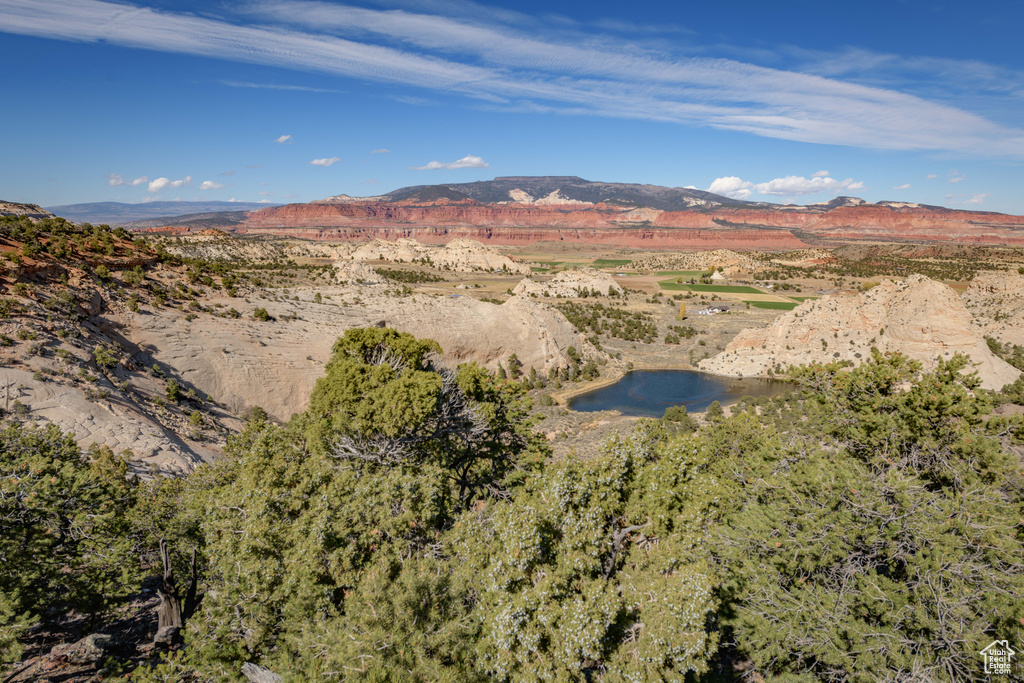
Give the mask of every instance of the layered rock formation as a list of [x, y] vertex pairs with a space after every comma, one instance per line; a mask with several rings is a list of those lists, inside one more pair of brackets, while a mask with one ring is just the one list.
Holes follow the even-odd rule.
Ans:
[[504, 244], [520, 244], [545, 240], [573, 241], [650, 248], [707, 248], [717, 244], [736, 249], [791, 250], [808, 246], [808, 241], [841, 240], [911, 241], [1024, 245], [1024, 217], [984, 212], [959, 211], [905, 202], [880, 202], [876, 205], [857, 198], [840, 197], [830, 202], [801, 206], [739, 201], [697, 190], [585, 181], [576, 177], [502, 178], [478, 183], [407, 188], [373, 198], [338, 197], [311, 204], [268, 208], [252, 212], [236, 229], [249, 232], [300, 229], [303, 236], [324, 239], [414, 238], [421, 242], [443, 242], [458, 236]]
[[[514, 353], [526, 368], [535, 367], [539, 373], [568, 364], [567, 348], [574, 346], [584, 357], [604, 357], [558, 311], [527, 297], [513, 297], [500, 306], [463, 295], [387, 297], [386, 286], [378, 284], [353, 284], [295, 291], [300, 300], [248, 296], [248, 302], [224, 297], [215, 302], [241, 310], [241, 318], [199, 318], [187, 322], [184, 312], [162, 307], [145, 314], [125, 314], [123, 334], [136, 344], [148, 348], [161, 363], [174, 368], [183, 382], [193, 385], [239, 415], [255, 404], [280, 420], [306, 408], [311, 391], [331, 353], [332, 344], [348, 329], [382, 324], [416, 336], [439, 341], [447, 364], [475, 361], [494, 370]], [[250, 318], [253, 307], [264, 307], [276, 321], [261, 322]], [[322, 293], [323, 303], [314, 303], [314, 293]]]
[[870, 357], [870, 348], [876, 347], [883, 352], [896, 351], [921, 361], [926, 368], [934, 366], [937, 357], [947, 358], [958, 352], [970, 356], [985, 388], [998, 389], [1015, 380], [1021, 373], [992, 354], [966, 306], [950, 287], [915, 274], [904, 281], [886, 281], [864, 294], [853, 296], [826, 296], [818, 300], [805, 302], [764, 328], [743, 330], [721, 353], [698, 364], [701, 369], [718, 374], [747, 377], [764, 377], [793, 365], [844, 360], [859, 364]]
[[963, 296], [963, 300], [975, 321], [985, 335], [991, 336], [1004, 343], [1024, 346], [1024, 274], [1009, 272], [985, 272], [977, 276], [970, 284]]
[[386, 278], [378, 274], [372, 267], [361, 261], [339, 261], [334, 264], [336, 272], [337, 279], [343, 282], [354, 284], [378, 284], [386, 282]]
[[590, 292], [597, 291], [601, 296], [606, 296], [612, 293], [621, 294], [623, 289], [609, 274], [589, 267], [580, 267], [560, 272], [551, 279], [545, 282], [541, 282], [528, 278], [521, 281], [512, 292], [517, 295], [532, 295], [552, 297], [576, 297], [581, 291]]
[[802, 206], [738, 200], [696, 189], [588, 181], [577, 177], [545, 176], [537, 177], [508, 177], [471, 183], [407, 187], [374, 197], [335, 196], [308, 204], [292, 204], [242, 212], [237, 204], [221, 214], [209, 213], [148, 221], [135, 227], [169, 226], [220, 227], [239, 232], [285, 234], [319, 240], [359, 241], [413, 239], [421, 243], [444, 243], [460, 237], [510, 246], [552, 240], [647, 248], [712, 249], [719, 246], [742, 250], [786, 251], [838, 240], [909, 241], [954, 244], [993, 244], [1024, 245], [1024, 217], [977, 211], [961, 211], [907, 202], [884, 201], [873, 204], [854, 197], [837, 197], [830, 201]]
[[545, 226], [490, 225], [485, 211], [470, 217], [482, 222], [478, 225], [461, 225], [419, 226], [406, 223], [373, 225], [369, 224], [349, 227], [320, 227], [313, 224], [305, 226], [275, 225], [276, 217], [262, 217], [257, 225], [247, 224], [235, 229], [239, 234], [287, 236], [310, 240], [367, 242], [376, 239], [388, 240], [413, 239], [424, 244], [443, 244], [454, 239], [464, 238], [492, 244], [509, 246], [526, 245], [544, 241], [604, 245], [645, 249], [713, 249], [724, 246], [740, 250], [785, 251], [808, 247], [807, 243], [787, 229], [730, 228], [686, 229], [635, 227], [565, 228]]
[[339, 245], [336, 250], [345, 257], [358, 261], [373, 261], [382, 260], [394, 262], [426, 261], [440, 268], [462, 272], [484, 271], [489, 272], [500, 271], [513, 274], [530, 274], [530, 268], [476, 241], [462, 238], [453, 239], [440, 248], [421, 244], [413, 239], [401, 238], [393, 242], [381, 239], [375, 239], [368, 244], [347, 246]]

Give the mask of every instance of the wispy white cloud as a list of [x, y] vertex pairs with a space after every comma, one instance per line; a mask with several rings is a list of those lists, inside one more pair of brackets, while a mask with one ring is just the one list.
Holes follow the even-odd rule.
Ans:
[[993, 193], [977, 193], [973, 194], [962, 194], [958, 195], [948, 194], [944, 198], [952, 204], [969, 204], [973, 205], [982, 204]]
[[280, 144], [290, 143], [292, 136], [290, 135], [282, 135], [273, 141]]
[[391, 151], [385, 148], [380, 148], [382, 149], [376, 149], [370, 152], [370, 154], [387, 154]]
[[137, 186], [148, 182], [148, 177], [143, 176], [130, 180], [125, 180], [120, 174], [112, 173], [107, 176], [108, 180], [108, 185], [113, 186], [121, 186], [125, 185], [132, 186]]
[[96, 0], [65, 0], [43, 4], [35, 0], [0, 0], [0, 31], [80, 42], [103, 41], [118, 45], [233, 60], [410, 86], [474, 98], [487, 106], [660, 121], [711, 127], [803, 142], [903, 150], [941, 150], [1024, 159], [1024, 131], [1018, 123], [1002, 124], [956, 106], [908, 92], [898, 83], [879, 86], [840, 80], [822, 67], [815, 73], [770, 68], [734, 60], [681, 55], [659, 46], [640, 46], [610, 37], [579, 40], [577, 35], [530, 31], [506, 20], [506, 14], [497, 10], [482, 18], [463, 8], [471, 3], [417, 2], [409, 10], [382, 11], [316, 2], [263, 1], [250, 7], [256, 20], [284, 24], [287, 28], [248, 24]]
[[949, 170], [948, 178], [948, 182], [952, 184], [958, 183], [965, 179], [966, 176], [962, 175], [955, 169]]
[[788, 176], [774, 179], [768, 182], [756, 184], [754, 188], [758, 194], [788, 197], [792, 197], [817, 194], [823, 192], [828, 192], [834, 195], [846, 191], [853, 191], [863, 189], [864, 185], [862, 181], [854, 181], [851, 177], [841, 181], [828, 176], [821, 176], [816, 174], [810, 178], [806, 178], [799, 176]]
[[186, 176], [185, 178], [177, 180], [171, 180], [165, 177], [161, 177], [149, 182], [148, 189], [149, 192], [154, 193], [158, 192], [166, 188], [179, 188], [191, 184], [192, 176]]
[[199, 187], [199, 190], [210, 190], [221, 189], [225, 187], [225, 185], [212, 181], [208, 180], [202, 182]]
[[903, 184], [896, 186], [893, 187], [894, 190], [905, 190], [910, 188], [911, 186], [908, 182], [907, 184]]
[[258, 83], [224, 80], [220, 80], [222, 84], [230, 87], [254, 89], [265, 89], [287, 91], [293, 91], [323, 93], [343, 93], [344, 91], [340, 90], [282, 84]]
[[1024, 99], [1024, 73], [1021, 69], [986, 63], [975, 59], [957, 59], [922, 56], [905, 56], [848, 46], [832, 51], [817, 51], [788, 46], [781, 51], [796, 59], [795, 65], [799, 70], [832, 78], [840, 78], [880, 87], [898, 88], [932, 100], [950, 103], [957, 106], [968, 98], [984, 108], [1008, 110], [1011, 121], [1015, 120], [1013, 102]]
[[745, 181], [735, 176], [722, 177], [714, 180], [707, 191], [737, 199], [746, 199], [755, 193], [767, 196], [796, 197], [826, 192], [836, 195], [842, 192], [863, 189], [865, 183], [851, 179], [838, 180], [829, 176], [828, 171], [818, 171], [809, 178], [798, 176], [787, 176], [760, 183]]
[[472, 155], [468, 155], [453, 162], [444, 163], [437, 161], [432, 161], [424, 166], [412, 167], [408, 167], [412, 170], [430, 170], [451, 169], [474, 168], [490, 168], [489, 164], [480, 157]]
[[321, 158], [315, 159], [309, 162], [311, 166], [312, 165], [326, 167], [328, 167], [342, 160], [336, 156], [334, 157], [326, 158]]
[[939, 176], [936, 174], [929, 174], [925, 177], [930, 180], [933, 179], [935, 179]]

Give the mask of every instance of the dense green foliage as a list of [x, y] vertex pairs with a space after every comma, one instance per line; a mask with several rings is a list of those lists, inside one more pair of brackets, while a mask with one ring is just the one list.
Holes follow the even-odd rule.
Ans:
[[410, 270], [391, 268], [378, 267], [374, 269], [376, 273], [391, 281], [408, 283], [441, 282], [446, 281], [443, 277], [429, 272], [418, 270]]
[[986, 335], [985, 340], [990, 350], [999, 357], [1017, 369], [1024, 371], [1024, 346], [1008, 343], [1004, 344], [992, 337]]
[[[848, 681], [983, 681], [978, 650], [996, 638], [1019, 642], [1024, 631], [1024, 490], [1020, 461], [999, 442], [1021, 425], [991, 415], [991, 403], [959, 355], [927, 373], [903, 356], [878, 354], [854, 371], [836, 364], [791, 370], [801, 392], [710, 411], [702, 429], [681, 409], [607, 441], [598, 457], [550, 462], [544, 440], [532, 434], [523, 387], [470, 365], [451, 370], [437, 365], [438, 344], [386, 328], [346, 332], [311, 397], [310, 407], [282, 426], [257, 413], [229, 443], [229, 459], [184, 478], [133, 484], [108, 453], [88, 460], [59, 432], [10, 427], [4, 434], [2, 514], [38, 520], [39, 535], [6, 525], [0, 537], [1, 635], [9, 646], [25, 625], [61, 609], [98, 609], [125, 593], [123, 559], [132, 548], [143, 563], [155, 563], [158, 546], [179, 576], [200, 576], [198, 610], [186, 616], [185, 645], [154, 668], [136, 669], [130, 680], [241, 680], [241, 664], [254, 661], [291, 681], [677, 681], [710, 680]], [[85, 514], [65, 519], [50, 512], [68, 495]], [[26, 556], [25, 542], [43, 544]]]
[[15, 639], [28, 627], [72, 610], [94, 615], [125, 598], [134, 584], [130, 550], [128, 511], [132, 504], [135, 485], [126, 478], [127, 466], [108, 450], [95, 450], [90, 458], [82, 453], [73, 439], [52, 425], [42, 430], [9, 423], [0, 432], [0, 664], [17, 658], [20, 650]]
[[831, 435], [830, 448], [776, 449], [745, 461], [749, 474], [739, 473], [739, 510], [723, 525], [719, 554], [731, 570], [725, 593], [733, 607], [729, 627], [758, 670], [769, 676], [799, 675], [810, 680], [980, 680], [977, 652], [995, 637], [1019, 639], [1024, 608], [1019, 598], [1023, 590], [1020, 463], [984, 434], [987, 403], [976, 393], [977, 377], [961, 375], [967, 360], [960, 356], [921, 376], [919, 364], [900, 356], [882, 357], [876, 353], [872, 363], [848, 372], [836, 365], [801, 368], [791, 375], [812, 390], [800, 407], [815, 429]]
[[616, 337], [629, 341], [653, 342], [657, 334], [657, 328], [650, 313], [633, 312], [599, 303], [589, 305], [569, 302], [555, 305], [581, 333], [605, 334], [611, 337]]

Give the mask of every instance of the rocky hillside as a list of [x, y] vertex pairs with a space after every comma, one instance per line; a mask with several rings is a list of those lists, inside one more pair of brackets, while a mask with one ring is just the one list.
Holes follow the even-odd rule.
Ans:
[[579, 296], [581, 292], [597, 292], [600, 296], [619, 295], [624, 291], [622, 287], [610, 274], [588, 267], [579, 267], [560, 272], [550, 279], [543, 282], [536, 281], [530, 278], [523, 279], [514, 289], [512, 293], [532, 296], [555, 297], [574, 297]]
[[956, 353], [968, 354], [975, 363], [984, 388], [999, 389], [1018, 378], [1020, 372], [997, 357], [990, 351], [983, 337], [983, 333], [958, 295], [949, 286], [915, 274], [904, 281], [886, 280], [866, 293], [853, 296], [832, 295], [805, 302], [764, 328], [743, 330], [721, 353], [698, 364], [702, 370], [724, 375], [748, 377], [766, 377], [791, 365], [848, 361], [856, 365], [868, 358], [873, 347], [883, 352], [896, 351], [923, 362], [926, 368], [932, 366], [937, 357], [950, 357]]
[[[24, 216], [0, 218], [0, 414], [28, 423], [52, 422], [75, 435], [82, 447], [105, 447], [129, 457], [138, 472], [182, 473], [219, 456], [229, 433], [238, 429], [249, 410], [258, 406], [282, 421], [304, 408], [338, 337], [352, 327], [386, 325], [440, 342], [449, 364], [474, 361], [495, 369], [515, 354], [525, 368], [543, 373], [572, 364], [568, 351], [573, 346], [583, 358], [608, 362], [606, 355], [595, 348], [557, 311], [529, 298], [514, 297], [500, 306], [463, 295], [414, 294], [382, 278], [361, 261], [344, 261], [349, 270], [339, 274], [327, 264], [298, 269], [294, 257], [338, 255], [323, 245], [258, 239], [237, 240], [215, 232], [145, 242], [125, 231], [96, 226], [86, 229], [55, 218], [35, 222]], [[264, 285], [271, 277], [288, 283], [290, 295]], [[443, 251], [478, 253], [470, 244]]]
[[367, 244], [346, 246], [340, 245], [336, 247], [339, 256], [357, 261], [428, 262], [441, 269], [463, 272], [484, 271], [488, 272], [501, 271], [506, 273], [527, 275], [531, 272], [529, 267], [514, 260], [477, 241], [461, 238], [452, 239], [442, 247], [424, 245], [412, 239], [402, 238], [393, 242], [377, 239]]
[[976, 323], [986, 335], [991, 336], [1005, 344], [1024, 346], [1024, 274], [1012, 272], [985, 272], [977, 276], [972, 282], [963, 296], [963, 301], [973, 316]]
[[[256, 404], [282, 421], [306, 407], [312, 389], [330, 355], [333, 343], [349, 328], [382, 325], [440, 342], [446, 361], [452, 365], [473, 360], [494, 370], [515, 354], [527, 371], [532, 366], [540, 373], [568, 365], [567, 349], [573, 345], [584, 357], [605, 358], [557, 310], [523, 297], [513, 297], [500, 306], [465, 296], [398, 295], [388, 284], [375, 277], [373, 282], [353, 280], [345, 284], [296, 289], [294, 296], [285, 299], [260, 291], [249, 291], [246, 297], [210, 296], [211, 306], [242, 311], [238, 318], [200, 316], [187, 320], [187, 314], [169, 306], [122, 316], [123, 334], [141, 348], [159, 348], [159, 360], [174, 369], [185, 383], [199, 387], [217, 402], [240, 414]], [[252, 311], [267, 310], [268, 320], [254, 320]]]
[[632, 267], [643, 270], [705, 270], [718, 267], [750, 270], [755, 267], [756, 263], [747, 256], [725, 249], [715, 249], [717, 250], [689, 253], [656, 255], [636, 260], [632, 263]]
[[0, 217], [5, 216], [23, 216], [35, 220], [50, 218], [55, 218], [54, 214], [35, 204], [20, 203], [4, 201], [0, 201]]

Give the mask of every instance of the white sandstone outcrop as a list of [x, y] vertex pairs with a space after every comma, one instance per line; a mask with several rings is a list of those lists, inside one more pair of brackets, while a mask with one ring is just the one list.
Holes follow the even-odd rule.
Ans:
[[896, 351], [922, 362], [926, 368], [933, 367], [937, 357], [948, 358], [959, 352], [968, 355], [975, 364], [984, 388], [998, 389], [1015, 380], [1021, 373], [992, 354], [984, 340], [982, 331], [975, 323], [960, 297], [948, 286], [919, 275], [914, 275], [903, 281], [887, 280], [864, 294], [853, 296], [828, 296], [805, 302], [764, 328], [743, 330], [719, 355], [699, 362], [700, 369], [717, 374], [748, 377], [762, 377], [791, 365], [844, 360], [859, 364], [870, 357], [870, 348], [876, 347], [883, 352]]
[[522, 280], [513, 290], [514, 294], [556, 297], [560, 295], [564, 297], [575, 297], [582, 291], [590, 292], [595, 291], [606, 296], [611, 292], [619, 294], [623, 291], [622, 287], [607, 273], [588, 267], [581, 267], [564, 271], [557, 274], [550, 280], [543, 282], [536, 281], [529, 278]]
[[336, 277], [340, 280], [352, 284], [377, 284], [384, 283], [388, 280], [375, 271], [372, 267], [361, 261], [339, 261], [334, 264], [336, 272]]
[[484, 271], [488, 272], [501, 271], [512, 274], [530, 274], [529, 267], [515, 261], [492, 248], [470, 239], [455, 239], [440, 247], [424, 245], [412, 239], [402, 238], [393, 242], [377, 239], [370, 243], [359, 245], [349, 245], [346, 251], [341, 244], [336, 247], [341, 258], [349, 258], [356, 261], [372, 261], [379, 260], [410, 263], [416, 261], [425, 261], [437, 267], [463, 272]]
[[996, 272], [986, 272], [978, 275], [972, 282], [962, 297], [964, 303], [985, 335], [991, 336], [1003, 343], [1024, 345], [1024, 274]]
[[[352, 285], [294, 290], [300, 300], [250, 294], [247, 301], [223, 297], [213, 301], [243, 312], [240, 318], [199, 317], [187, 322], [183, 311], [160, 307], [144, 314], [125, 314], [123, 334], [139, 346], [154, 349], [154, 359], [174, 369], [182, 379], [239, 415], [255, 404], [282, 421], [307, 407], [310, 393], [330, 357], [333, 344], [347, 329], [381, 324], [440, 343], [448, 364], [475, 361], [494, 370], [514, 353], [527, 371], [531, 366], [541, 373], [568, 364], [567, 347], [574, 346], [583, 357], [604, 357], [555, 309], [525, 297], [513, 297], [500, 306], [463, 295], [441, 296], [424, 295], [388, 296], [388, 288]], [[253, 319], [250, 312], [256, 307], [264, 307], [275, 320], [265, 322]], [[321, 303], [314, 303], [315, 292], [322, 295]]]

